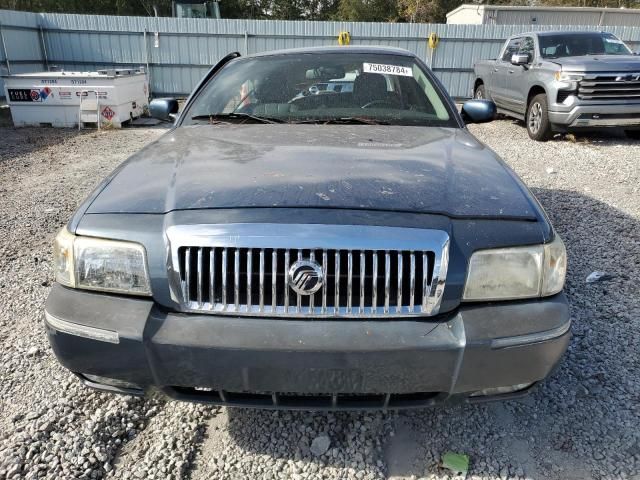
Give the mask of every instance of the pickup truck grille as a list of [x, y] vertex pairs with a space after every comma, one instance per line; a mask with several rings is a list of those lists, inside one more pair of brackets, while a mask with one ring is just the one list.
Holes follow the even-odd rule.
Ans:
[[620, 73], [608, 73], [585, 75], [579, 83], [578, 94], [579, 98], [585, 100], [630, 100], [635, 99], [640, 101], [640, 72], [631, 73], [624, 72]]
[[[447, 239], [435, 248], [423, 248], [437, 242], [428, 242], [420, 249], [368, 248], [354, 248], [352, 244], [344, 248], [323, 248], [322, 230], [346, 226], [313, 226], [320, 231], [316, 241], [319, 248], [294, 248], [276, 246], [268, 236], [264, 240], [268, 245], [263, 248], [255, 245], [255, 239], [248, 238], [247, 245], [206, 245], [190, 242], [175, 249], [176, 280], [183, 307], [188, 311], [223, 314], [260, 316], [323, 317], [373, 317], [431, 315], [437, 313], [444, 285], [448, 256], [448, 237], [445, 232], [438, 232], [440, 240]], [[312, 294], [300, 293], [293, 289], [291, 267], [299, 261], [313, 263], [321, 273], [321, 286]], [[385, 230], [381, 227], [357, 227], [364, 232], [372, 228]], [[418, 232], [435, 232], [415, 229], [391, 229]], [[244, 243], [241, 235], [234, 238], [234, 243]]]

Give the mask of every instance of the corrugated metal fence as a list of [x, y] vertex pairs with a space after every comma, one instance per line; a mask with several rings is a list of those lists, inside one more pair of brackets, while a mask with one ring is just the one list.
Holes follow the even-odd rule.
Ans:
[[[229, 52], [236, 51], [247, 54], [276, 49], [337, 44], [337, 36], [342, 31], [350, 32], [352, 45], [386, 45], [410, 50], [426, 61], [454, 97], [465, 97], [470, 95], [473, 62], [479, 59], [495, 57], [504, 39], [511, 35], [530, 30], [579, 30], [589, 29], [610, 31], [629, 43], [632, 48], [640, 49], [640, 28], [636, 27], [478, 25], [411, 24], [335, 22], [273, 21], [224, 19], [220, 20], [47, 14], [40, 14], [0, 10], [0, 26], [11, 72], [37, 71], [55, 66], [69, 70], [92, 70], [113, 67], [150, 66], [152, 94], [187, 94], [210, 67]], [[435, 51], [431, 52], [426, 44], [430, 32], [436, 32], [441, 40]], [[7, 60], [0, 45], [0, 73]]]

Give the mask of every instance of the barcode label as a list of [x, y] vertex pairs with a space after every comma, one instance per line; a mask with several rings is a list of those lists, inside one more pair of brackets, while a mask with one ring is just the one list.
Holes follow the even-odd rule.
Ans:
[[403, 66], [385, 64], [367, 63], [363, 63], [363, 72], [368, 73], [388, 74], [393, 75], [406, 76], [413, 77], [412, 68]]

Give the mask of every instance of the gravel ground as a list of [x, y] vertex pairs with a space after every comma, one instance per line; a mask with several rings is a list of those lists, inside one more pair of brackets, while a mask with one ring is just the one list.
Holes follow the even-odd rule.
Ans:
[[[468, 479], [640, 479], [640, 372], [638, 368], [640, 308], [640, 144], [617, 138], [590, 137], [584, 141], [555, 140], [542, 145], [529, 140], [520, 124], [504, 120], [471, 128], [473, 132], [495, 150], [516, 170], [538, 197], [568, 246], [570, 263], [567, 291], [571, 304], [574, 338], [560, 370], [525, 400], [399, 413], [300, 413], [234, 410], [177, 403], [155, 398], [145, 400], [90, 392], [57, 363], [48, 345], [42, 323], [43, 304], [51, 284], [50, 247], [53, 236], [92, 187], [124, 158], [161, 134], [161, 130], [145, 129], [80, 133], [68, 130], [0, 128], [0, 412], [0, 478], [146, 478], [169, 479], [337, 478], [354, 479], [412, 478], [449, 479], [439, 464], [444, 451], [467, 453], [471, 461]], [[606, 271], [607, 279], [587, 284], [586, 277], [593, 271]]]

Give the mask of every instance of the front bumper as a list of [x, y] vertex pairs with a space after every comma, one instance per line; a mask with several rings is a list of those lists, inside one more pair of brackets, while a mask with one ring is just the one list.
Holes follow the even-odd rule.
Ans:
[[[402, 320], [381, 321], [272, 319], [174, 313], [161, 310], [153, 301], [72, 290], [55, 284], [46, 304], [46, 322], [50, 342], [58, 359], [65, 367], [81, 376], [89, 386], [124, 393], [141, 393], [155, 387], [173, 398], [237, 406], [326, 409], [415, 407], [462, 399], [477, 401], [484, 398], [468, 396], [483, 389], [539, 382], [551, 372], [566, 350], [570, 336], [570, 324], [566, 299], [563, 294], [541, 300], [463, 305], [455, 312], [428, 321]], [[90, 381], [83, 375], [94, 375], [129, 382], [132, 388], [115, 388]]]
[[551, 106], [548, 113], [549, 120], [552, 124], [569, 128], [594, 127], [640, 127], [640, 103], [629, 103], [625, 104], [606, 104], [602, 105], [594, 104], [576, 104], [567, 109], [564, 105], [559, 104]]

